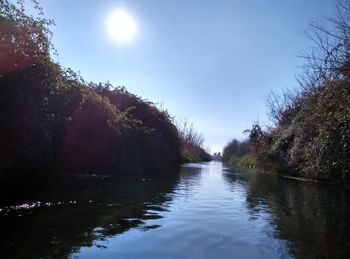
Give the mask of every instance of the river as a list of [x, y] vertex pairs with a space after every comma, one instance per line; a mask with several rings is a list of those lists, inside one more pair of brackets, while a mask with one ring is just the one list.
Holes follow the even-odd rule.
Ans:
[[350, 199], [347, 189], [331, 185], [300, 182], [272, 174], [236, 169], [229, 169], [219, 162], [183, 165], [179, 173], [163, 177], [140, 177], [133, 183], [126, 181], [100, 189], [87, 199], [63, 200], [61, 202], [32, 204], [33, 208], [3, 209], [0, 213], [0, 226], [1, 258], [168, 258], [198, 258], [203, 259], [208, 258], [344, 258], [350, 256]]

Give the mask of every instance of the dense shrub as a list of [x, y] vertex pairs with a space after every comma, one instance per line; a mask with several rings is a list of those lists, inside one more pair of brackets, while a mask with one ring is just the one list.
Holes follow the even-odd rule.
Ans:
[[340, 5], [339, 18], [331, 19], [335, 28], [328, 29], [315, 25], [315, 34], [320, 50], [307, 57], [309, 61], [306, 75], [301, 82], [301, 89], [294, 92], [285, 92], [282, 96], [272, 95], [267, 103], [274, 126], [264, 131], [256, 124], [250, 131], [250, 140], [252, 144], [252, 151], [255, 157], [261, 164], [272, 163], [284, 171], [288, 170], [305, 177], [348, 182], [350, 170], [350, 85], [349, 78], [350, 72], [349, 68], [350, 46], [350, 7], [348, 1], [342, 1]]
[[7, 1], [1, 1], [0, 10], [0, 23], [1, 33], [0, 46], [2, 50], [0, 64], [0, 180], [17, 179], [44, 179], [56, 174], [111, 174], [128, 172], [132, 170], [171, 168], [181, 162], [181, 142], [177, 129], [168, 113], [157, 108], [154, 104], [128, 92], [123, 88], [115, 88], [109, 84], [100, 84], [88, 83], [70, 69], [65, 69], [51, 59], [52, 48], [49, 27], [53, 22], [42, 18], [40, 7], [34, 3], [34, 7], [40, 12], [37, 19], [23, 13], [23, 3], [19, 3], [19, 8]]

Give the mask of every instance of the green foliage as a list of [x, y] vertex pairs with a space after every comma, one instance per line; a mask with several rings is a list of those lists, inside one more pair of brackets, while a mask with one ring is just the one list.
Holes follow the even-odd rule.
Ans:
[[239, 157], [235, 156], [231, 156], [229, 160], [228, 159], [228, 164], [231, 166], [235, 166], [249, 168], [255, 168], [256, 166], [255, 160], [253, 156], [249, 154]]
[[128, 92], [123, 88], [113, 88], [109, 83], [103, 84], [88, 83], [70, 69], [65, 69], [51, 60], [50, 53], [53, 49], [50, 41], [51, 35], [49, 27], [54, 22], [42, 18], [42, 10], [34, 0], [34, 7], [39, 13], [38, 18], [27, 16], [24, 12], [24, 5], [21, 0], [17, 6], [3, 0], [0, 3], [0, 47], [3, 51], [0, 60], [0, 137], [1, 141], [0, 156], [0, 181], [18, 184], [14, 179], [20, 179], [32, 188], [55, 174], [105, 174], [120, 173], [145, 169], [158, 169], [172, 167], [179, 164], [181, 160], [181, 142], [177, 129], [168, 113], [157, 108], [154, 104]]
[[[252, 155], [250, 155], [251, 150], [252, 146], [254, 148], [254, 144], [256, 140], [255, 141], [252, 137], [251, 139], [247, 139], [243, 141], [240, 141], [236, 139], [233, 139], [229, 142], [228, 142], [224, 148], [223, 152], [222, 161], [228, 164], [229, 166], [234, 167], [238, 167], [255, 168], [256, 163], [255, 160]], [[251, 132], [251, 136], [255, 136], [257, 133], [257, 129], [260, 133], [260, 127], [256, 125]]]
[[[169, 163], [173, 165], [177, 164], [181, 161], [180, 150], [180, 138], [176, 126], [172, 123], [172, 119], [167, 111], [158, 109], [155, 105], [140, 98], [130, 93], [124, 88], [117, 88], [113, 90], [107, 90], [111, 87], [107, 84], [103, 86], [100, 84], [97, 88], [97, 92], [102, 95], [107, 97], [111, 103], [117, 107], [121, 111], [126, 114], [127, 118], [133, 122], [133, 124], [139, 129], [136, 131], [130, 131], [127, 135], [128, 140], [130, 143], [135, 142], [131, 145], [126, 145], [130, 148], [134, 147], [134, 151], [140, 154], [136, 157], [142, 163], [147, 164], [151, 163], [155, 164], [159, 167], [166, 167]], [[143, 148], [146, 152], [139, 153]]]
[[204, 149], [197, 146], [193, 146], [185, 145], [186, 146], [182, 146], [182, 152], [181, 150], [182, 157], [182, 161], [186, 163], [203, 162], [208, 162], [212, 160], [211, 156], [207, 153]]
[[[313, 112], [309, 114], [309, 120], [313, 123], [316, 130], [312, 135], [311, 141], [305, 143], [302, 158], [305, 161], [300, 165], [301, 172], [307, 176], [321, 178], [332, 179], [336, 179], [344, 181], [348, 181], [350, 170], [350, 91], [349, 82], [347, 81], [331, 81], [326, 84], [322, 90], [317, 102], [314, 107]], [[307, 129], [301, 129], [305, 132]]]
[[330, 180], [348, 181], [350, 166], [350, 151], [349, 147], [350, 143], [350, 92], [349, 83], [347, 79], [341, 80], [331, 80], [327, 82], [310, 95], [303, 91], [297, 98], [303, 98], [302, 103], [287, 124], [283, 115], [287, 113], [290, 117], [288, 110], [281, 113], [281, 118], [277, 122], [275, 127], [267, 131], [256, 130], [256, 126], [252, 129], [250, 137], [253, 144], [252, 151], [260, 164], [265, 164], [271, 162], [275, 163], [280, 169], [287, 170], [293, 170], [302, 176], [306, 177]]
[[228, 163], [232, 157], [240, 157], [250, 153], [250, 141], [248, 140], [240, 141], [236, 139], [232, 139], [229, 143], [226, 144], [223, 151], [222, 161]]
[[349, 41], [350, 7], [348, 2], [342, 1], [340, 9], [339, 17], [331, 20], [335, 25], [333, 31], [316, 26], [316, 40], [321, 49], [321, 54], [309, 57], [309, 70], [302, 82], [302, 88], [295, 92], [285, 92], [281, 98], [274, 95], [269, 100], [268, 105], [274, 126], [265, 131], [255, 124], [250, 132], [250, 140], [252, 144], [252, 152], [257, 161], [257, 165], [272, 163], [280, 170], [290, 170], [304, 177], [344, 182], [349, 182], [350, 164], [350, 86], [349, 77], [350, 73], [349, 60], [350, 46]]
[[54, 24], [53, 20], [45, 19], [43, 16], [43, 10], [36, 1], [32, 1], [34, 9], [38, 12], [37, 17], [29, 16], [24, 13], [24, 0], [17, 1], [17, 6], [6, 0], [0, 0], [0, 34], [1, 44], [0, 73], [1, 74], [17, 71], [34, 66], [39, 60], [42, 62], [50, 60], [50, 51], [55, 51], [51, 42], [51, 35], [50, 26]]

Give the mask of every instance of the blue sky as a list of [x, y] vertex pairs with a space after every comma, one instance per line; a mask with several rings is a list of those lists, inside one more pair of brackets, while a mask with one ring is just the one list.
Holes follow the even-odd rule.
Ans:
[[[205, 136], [205, 144], [213, 152], [220, 151], [227, 141], [235, 137], [240, 139], [244, 137], [243, 131], [251, 126], [258, 116], [260, 121], [267, 123], [265, 99], [271, 90], [279, 92], [283, 89], [297, 87], [295, 77], [301, 73], [303, 61], [298, 55], [308, 50], [314, 45], [304, 34], [312, 21], [322, 21], [323, 17], [334, 16], [336, 9], [334, 0], [197, 0], [99, 0], [40, 0], [46, 16], [54, 19], [57, 25], [52, 28], [54, 33], [53, 41], [59, 54], [58, 60], [64, 66], [80, 72], [87, 81], [104, 82], [108, 80], [115, 85], [123, 85], [131, 92], [167, 108], [171, 114], [180, 119], [186, 119]], [[125, 44], [119, 44], [111, 39], [107, 32], [106, 21], [109, 13], [122, 7], [136, 20], [138, 27], [138, 34], [132, 42]]]

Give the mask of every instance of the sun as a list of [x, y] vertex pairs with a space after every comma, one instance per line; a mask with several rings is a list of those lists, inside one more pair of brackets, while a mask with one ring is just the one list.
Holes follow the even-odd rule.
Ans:
[[137, 25], [135, 21], [132, 16], [129, 15], [126, 11], [122, 10], [114, 10], [109, 16], [107, 20], [107, 30], [110, 36], [115, 40], [120, 43], [124, 43], [132, 41], [135, 37], [137, 32]]

